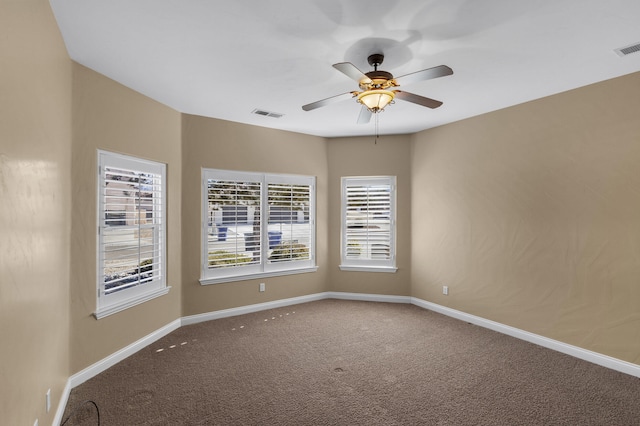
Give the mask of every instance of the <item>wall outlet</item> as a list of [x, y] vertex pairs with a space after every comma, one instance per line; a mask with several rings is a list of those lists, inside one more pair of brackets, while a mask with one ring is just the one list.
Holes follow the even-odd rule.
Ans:
[[259, 286], [259, 291], [261, 292], [265, 292], [265, 283], [260, 283]]
[[47, 414], [50, 410], [51, 408], [51, 389], [48, 389], [46, 395], [46, 410]]
[[442, 290], [443, 294], [444, 295], [448, 295], [449, 291], [448, 286], [443, 286]]
[[39, 424], [38, 419], [36, 419], [33, 425], [34, 426], [38, 426]]

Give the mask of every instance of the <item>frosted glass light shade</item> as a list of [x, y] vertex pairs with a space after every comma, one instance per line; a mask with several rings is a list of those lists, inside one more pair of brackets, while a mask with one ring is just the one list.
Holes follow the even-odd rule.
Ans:
[[371, 112], [375, 113], [383, 110], [389, 103], [393, 101], [395, 95], [392, 91], [384, 90], [369, 90], [365, 91], [358, 95], [358, 101], [367, 107]]

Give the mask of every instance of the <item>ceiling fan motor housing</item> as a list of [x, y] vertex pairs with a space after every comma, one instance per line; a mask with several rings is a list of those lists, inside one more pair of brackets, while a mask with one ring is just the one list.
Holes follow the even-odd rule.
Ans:
[[368, 79], [362, 79], [359, 83], [359, 87], [363, 90], [382, 90], [397, 86], [393, 76], [391, 73], [376, 69], [384, 61], [384, 54], [372, 54], [367, 59], [369, 64], [374, 67], [374, 71], [367, 72], [365, 75]]
[[387, 89], [386, 88], [397, 86], [397, 85], [392, 74], [388, 72], [380, 70], [374, 70], [376, 71], [371, 71], [365, 74], [369, 79], [360, 81], [359, 85], [362, 90]]

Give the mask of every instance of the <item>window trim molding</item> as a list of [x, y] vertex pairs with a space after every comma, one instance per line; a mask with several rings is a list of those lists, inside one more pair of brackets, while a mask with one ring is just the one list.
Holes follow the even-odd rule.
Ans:
[[[168, 284], [167, 277], [167, 195], [168, 188], [167, 177], [167, 164], [160, 162], [141, 158], [136, 156], [112, 152], [97, 149], [96, 212], [97, 219], [96, 252], [96, 308], [92, 315], [98, 320], [164, 295], [168, 293], [171, 288]], [[102, 230], [104, 226], [104, 211], [102, 197], [103, 167], [116, 165], [122, 163], [132, 165], [141, 165], [144, 171], [151, 170], [161, 176], [162, 180], [160, 205], [161, 219], [157, 227], [161, 239], [159, 256], [161, 265], [160, 272], [160, 279], [152, 281], [153, 285], [146, 289], [139, 286], [133, 287], [114, 294], [109, 302], [110, 295], [101, 295], [103, 274], [100, 258], [102, 251]]]
[[165, 286], [167, 287], [156, 289], [151, 291], [125, 300], [119, 303], [101, 307], [94, 312], [93, 316], [98, 320], [108, 316], [125, 310], [132, 307], [164, 295], [168, 293], [172, 286]]
[[366, 272], [377, 272], [394, 273], [398, 270], [397, 266], [376, 266], [364, 265], [360, 266], [356, 265], [348, 265], [340, 264], [339, 269], [343, 271]]
[[[200, 237], [201, 241], [200, 270], [200, 276], [199, 281], [201, 285], [206, 285], [240, 281], [315, 272], [318, 270], [316, 255], [317, 226], [316, 221], [316, 176], [306, 175], [275, 173], [251, 172], [201, 167], [201, 216]], [[261, 222], [266, 228], [261, 229], [262, 249], [266, 251], [262, 253], [260, 264], [243, 267], [229, 268], [231, 273], [227, 275], [207, 276], [208, 252], [208, 242], [205, 237], [208, 231], [208, 189], [207, 182], [213, 172], [226, 175], [225, 179], [248, 180], [255, 180], [261, 182], [262, 190], [260, 201], [260, 211]], [[304, 180], [309, 185], [311, 196], [309, 202], [309, 222], [312, 227], [309, 244], [309, 259], [272, 263], [267, 262], [266, 250], [268, 247], [268, 221], [262, 219], [268, 217], [268, 185], [274, 183], [282, 183], [296, 185], [301, 185]], [[238, 271], [245, 268], [245, 272]]]
[[222, 277], [210, 278], [200, 278], [199, 281], [201, 285], [208, 285], [248, 280], [255, 279], [260, 279], [279, 276], [282, 276], [299, 274], [316, 272], [318, 270], [318, 266], [311, 266], [313, 267], [294, 268], [281, 270], [239, 275], [231, 275]]

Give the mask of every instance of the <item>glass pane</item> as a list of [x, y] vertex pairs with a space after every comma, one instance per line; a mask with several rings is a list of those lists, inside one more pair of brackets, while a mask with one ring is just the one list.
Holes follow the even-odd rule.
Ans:
[[101, 215], [99, 219], [99, 240], [101, 244], [98, 263], [100, 277], [98, 283], [100, 296], [118, 293], [112, 298], [101, 299], [100, 305], [126, 298], [127, 294], [124, 290], [137, 286], [143, 293], [157, 284], [163, 284], [163, 254], [164, 242], [161, 233], [164, 232], [162, 209], [164, 203], [162, 183], [165, 167], [161, 164], [103, 152], [99, 156], [100, 183], [99, 208]]
[[135, 224], [135, 215], [137, 204], [137, 196], [138, 188], [137, 177], [134, 172], [105, 167], [106, 174], [103, 191], [104, 199], [105, 226], [126, 226]]
[[150, 281], [159, 274], [160, 264], [154, 263], [154, 259], [159, 259], [158, 246], [155, 242], [154, 229], [139, 230], [134, 228], [120, 227], [103, 228], [103, 248], [102, 259], [105, 293], [108, 294]]
[[345, 219], [346, 227], [346, 246], [344, 250], [346, 259], [390, 259], [391, 221], [390, 215], [391, 199], [391, 185], [379, 185], [361, 186], [355, 185], [346, 187], [346, 215]]
[[309, 219], [310, 197], [310, 185], [274, 184], [268, 184], [268, 191], [268, 239], [269, 243], [268, 252], [268, 259], [269, 263], [310, 259], [310, 251], [311, 237], [313, 230]]
[[261, 255], [260, 232], [261, 224], [260, 212], [261, 182], [244, 182], [207, 179], [208, 201], [207, 241], [208, 251], [208, 268], [213, 269], [246, 266], [260, 263]]
[[161, 223], [160, 209], [161, 205], [161, 194], [160, 177], [156, 175], [105, 167], [105, 180], [103, 190], [105, 221], [105, 226], [134, 226]]

